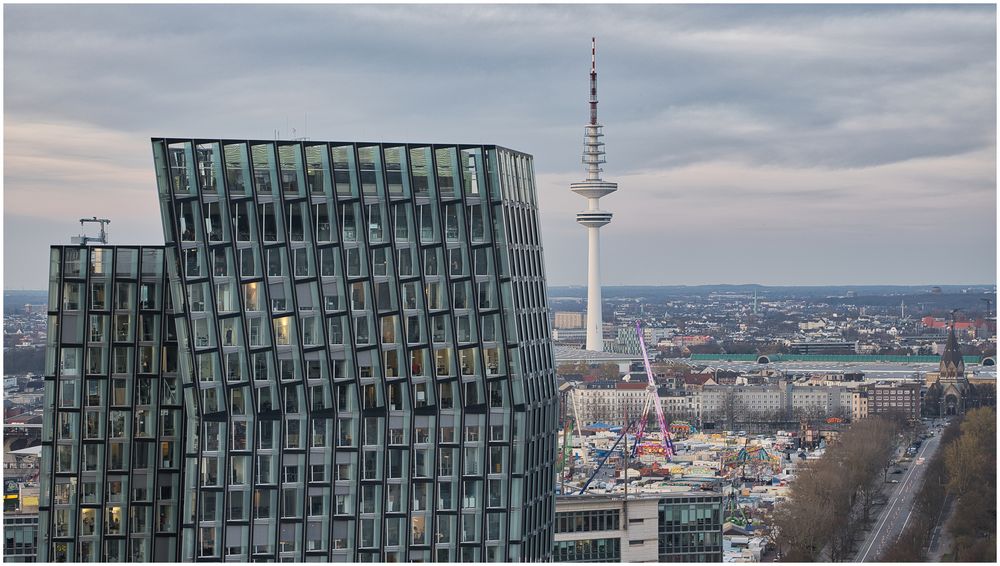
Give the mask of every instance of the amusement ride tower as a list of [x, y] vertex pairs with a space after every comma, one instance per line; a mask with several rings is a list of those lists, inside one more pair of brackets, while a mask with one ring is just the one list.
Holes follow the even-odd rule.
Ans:
[[571, 184], [571, 190], [589, 200], [587, 210], [577, 213], [576, 221], [588, 229], [588, 296], [586, 326], [587, 331], [586, 350], [604, 351], [603, 336], [602, 297], [600, 279], [600, 228], [609, 223], [612, 218], [612, 213], [600, 210], [599, 199], [617, 190], [617, 184], [601, 180], [601, 164], [605, 163], [602, 127], [597, 120], [597, 102], [596, 39], [592, 37], [592, 65], [590, 73], [590, 121], [585, 127], [585, 137], [582, 161], [587, 167], [587, 180]]

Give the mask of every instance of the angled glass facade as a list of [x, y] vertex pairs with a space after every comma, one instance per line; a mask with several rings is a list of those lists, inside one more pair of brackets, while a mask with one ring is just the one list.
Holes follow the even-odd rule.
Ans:
[[185, 423], [170, 295], [166, 293], [164, 247], [85, 247], [55, 246], [50, 251], [49, 317], [45, 391], [46, 418], [43, 427], [39, 507], [39, 561], [125, 561], [176, 560], [183, 427]]
[[[148, 540], [154, 560], [433, 561], [543, 561], [551, 556], [557, 403], [531, 157], [495, 146], [471, 146], [153, 139], [153, 149], [165, 239], [157, 285], [168, 288], [159, 306], [163, 356], [172, 351], [183, 430], [174, 427], [171, 487], [147, 506], [152, 510], [170, 495], [174, 523]], [[83, 539], [72, 521], [62, 548], [53, 536], [52, 559], [119, 560], [98, 544], [92, 554], [79, 554]], [[55, 323], [64, 324], [67, 273], [58, 259], [53, 265]], [[76, 342], [57, 342], [50, 347], [52, 399], [71, 376], [55, 361]], [[162, 381], [168, 374], [162, 364], [147, 369], [139, 352], [131, 385], [140, 383], [144, 367]], [[81, 443], [49, 439], [49, 461]], [[54, 495], [41, 529], [63, 525]], [[126, 516], [139, 505], [126, 495]], [[163, 442], [161, 428], [152, 428], [153, 442]], [[82, 255], [98, 248], [71, 248]], [[112, 450], [104, 438], [94, 444]]]

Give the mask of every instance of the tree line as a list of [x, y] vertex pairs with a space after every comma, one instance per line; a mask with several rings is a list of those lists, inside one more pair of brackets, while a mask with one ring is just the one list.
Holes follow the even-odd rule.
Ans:
[[961, 425], [961, 435], [945, 449], [945, 457], [948, 479], [947, 487], [949, 492], [957, 498], [955, 509], [947, 526], [953, 537], [952, 560], [964, 562], [995, 562], [997, 541], [996, 472], [997, 451], [996, 440], [996, 414], [992, 408], [979, 408], [966, 414]]
[[852, 556], [855, 539], [872, 519], [871, 511], [884, 484], [885, 473], [893, 456], [896, 439], [900, 428], [898, 421], [875, 417], [855, 422], [832, 443], [820, 458], [805, 462], [799, 466], [787, 499], [775, 508], [772, 515], [772, 540], [776, 543], [783, 560], [799, 562], [846, 560]]
[[[946, 550], [945, 559], [962, 562], [996, 562], [996, 414], [993, 408], [981, 408], [970, 411], [959, 421], [954, 421], [942, 432], [941, 447], [929, 463], [922, 486], [916, 498], [913, 518], [894, 546], [881, 558], [885, 561], [911, 562], [924, 560], [934, 530], [942, 521], [952, 538], [951, 548]], [[948, 517], [941, 517], [947, 497], [955, 500]]]
[[43, 374], [45, 367], [45, 346], [36, 346], [38, 347], [5, 348], [3, 354], [4, 373], [9, 375], [29, 373], [33, 373], [39, 375]]

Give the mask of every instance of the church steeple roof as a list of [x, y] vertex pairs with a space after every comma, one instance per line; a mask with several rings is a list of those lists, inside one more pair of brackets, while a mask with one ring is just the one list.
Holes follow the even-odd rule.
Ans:
[[955, 333], [954, 319], [950, 327], [945, 349], [941, 357], [939, 370], [942, 378], [959, 378], [964, 377], [965, 366]]

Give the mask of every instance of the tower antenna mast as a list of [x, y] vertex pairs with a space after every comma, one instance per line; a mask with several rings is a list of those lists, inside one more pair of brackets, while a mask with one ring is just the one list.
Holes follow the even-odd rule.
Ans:
[[596, 38], [592, 38], [592, 64], [590, 74], [590, 125], [593, 126], [597, 125], [597, 85], [596, 56]]
[[585, 128], [585, 136], [582, 163], [586, 166], [587, 174], [586, 180], [571, 184], [571, 190], [587, 199], [588, 205], [587, 209], [576, 214], [576, 221], [588, 230], [588, 289], [586, 330], [587, 328], [586, 350], [603, 351], [603, 321], [600, 273], [600, 228], [611, 221], [612, 213], [600, 209], [599, 199], [617, 190], [617, 183], [602, 181], [601, 176], [601, 165], [605, 162], [602, 126], [597, 119], [597, 102], [596, 38], [592, 38], [592, 58], [590, 72], [590, 95], [589, 99], [590, 119]]

